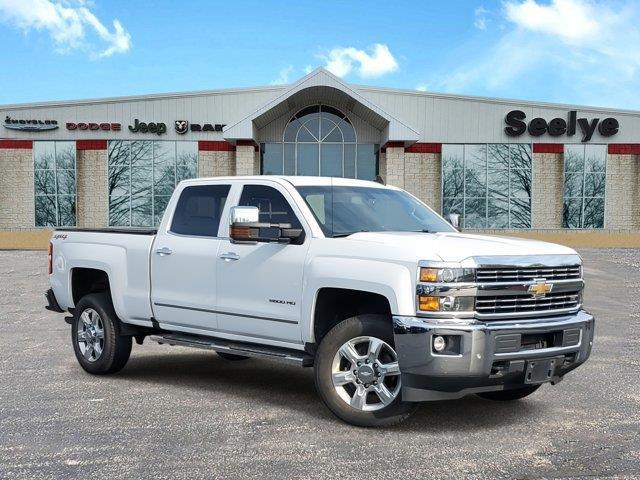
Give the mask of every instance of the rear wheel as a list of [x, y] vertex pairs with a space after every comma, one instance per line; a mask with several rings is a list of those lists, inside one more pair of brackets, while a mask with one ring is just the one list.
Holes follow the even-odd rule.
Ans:
[[401, 422], [416, 410], [418, 404], [401, 401], [401, 385], [397, 354], [395, 352], [390, 320], [386, 317], [373, 315], [365, 315], [348, 319], [335, 326], [323, 339], [316, 354], [315, 367], [316, 386], [323, 401], [334, 414], [346, 422], [359, 426], [385, 426]]
[[119, 335], [119, 327], [118, 320], [112, 305], [110, 297], [107, 293], [94, 293], [85, 296], [78, 302], [75, 312], [75, 319], [72, 325], [72, 341], [76, 357], [83, 369], [90, 373], [99, 375], [114, 373], [122, 369], [126, 364], [129, 358], [132, 344], [131, 337], [124, 337]]
[[526, 387], [514, 389], [479, 393], [477, 395], [482, 398], [490, 400], [499, 401], [512, 401], [521, 399], [526, 397], [530, 395], [536, 391], [541, 385], [532, 385]]

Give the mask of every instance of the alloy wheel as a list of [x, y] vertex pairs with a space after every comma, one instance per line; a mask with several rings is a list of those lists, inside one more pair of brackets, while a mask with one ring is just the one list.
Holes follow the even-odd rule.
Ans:
[[400, 373], [397, 354], [389, 344], [378, 338], [370, 336], [361, 336], [348, 341], [339, 348], [334, 357], [332, 365], [332, 379], [335, 390], [342, 399], [353, 408], [363, 411], [375, 411], [388, 406], [396, 399], [400, 391]]
[[84, 358], [89, 362], [95, 362], [101, 357], [104, 347], [104, 326], [100, 315], [94, 309], [88, 308], [82, 312], [77, 321], [77, 340], [80, 352]]

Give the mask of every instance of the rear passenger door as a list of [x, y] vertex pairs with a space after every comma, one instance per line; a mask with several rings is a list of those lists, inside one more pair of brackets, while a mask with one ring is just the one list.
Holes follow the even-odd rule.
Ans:
[[221, 240], [218, 235], [221, 219], [228, 210], [226, 201], [231, 188], [231, 184], [219, 183], [212, 183], [203, 185], [185, 185], [179, 193], [177, 201], [173, 198], [166, 211], [173, 211], [172, 217], [163, 219], [151, 252], [151, 296], [154, 315], [162, 328], [198, 333], [213, 332], [217, 327], [217, 316], [216, 312], [217, 252]]
[[[254, 206], [260, 209], [260, 222], [289, 223], [294, 228], [303, 228], [306, 234], [294, 244], [263, 243], [245, 244], [232, 243], [228, 238], [221, 240], [218, 262], [216, 269], [218, 290], [218, 321], [220, 330], [227, 333], [245, 336], [247, 341], [252, 338], [293, 343], [300, 343], [301, 337], [300, 323], [303, 271], [310, 240], [310, 229], [299, 220], [303, 217], [287, 191], [279, 184], [265, 180], [243, 186], [238, 205], [243, 206]], [[224, 219], [229, 224], [229, 216]]]

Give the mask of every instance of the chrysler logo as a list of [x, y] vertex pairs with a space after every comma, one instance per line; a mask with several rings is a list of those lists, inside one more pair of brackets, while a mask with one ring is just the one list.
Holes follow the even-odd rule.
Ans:
[[532, 294], [534, 298], [540, 298], [545, 296], [546, 294], [551, 292], [554, 284], [547, 284], [545, 279], [534, 279], [535, 284], [528, 287], [528, 292]]

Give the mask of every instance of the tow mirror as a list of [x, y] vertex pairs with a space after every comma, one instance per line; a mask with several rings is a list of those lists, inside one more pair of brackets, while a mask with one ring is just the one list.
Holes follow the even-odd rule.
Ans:
[[295, 229], [289, 224], [280, 224], [263, 222], [259, 222], [259, 209], [256, 207], [244, 206], [236, 206], [231, 209], [230, 239], [236, 243], [249, 243], [264, 242], [289, 243], [299, 239], [302, 235], [303, 229]]
[[460, 216], [459, 214], [451, 213], [447, 215], [447, 220], [455, 229], [459, 230]]

